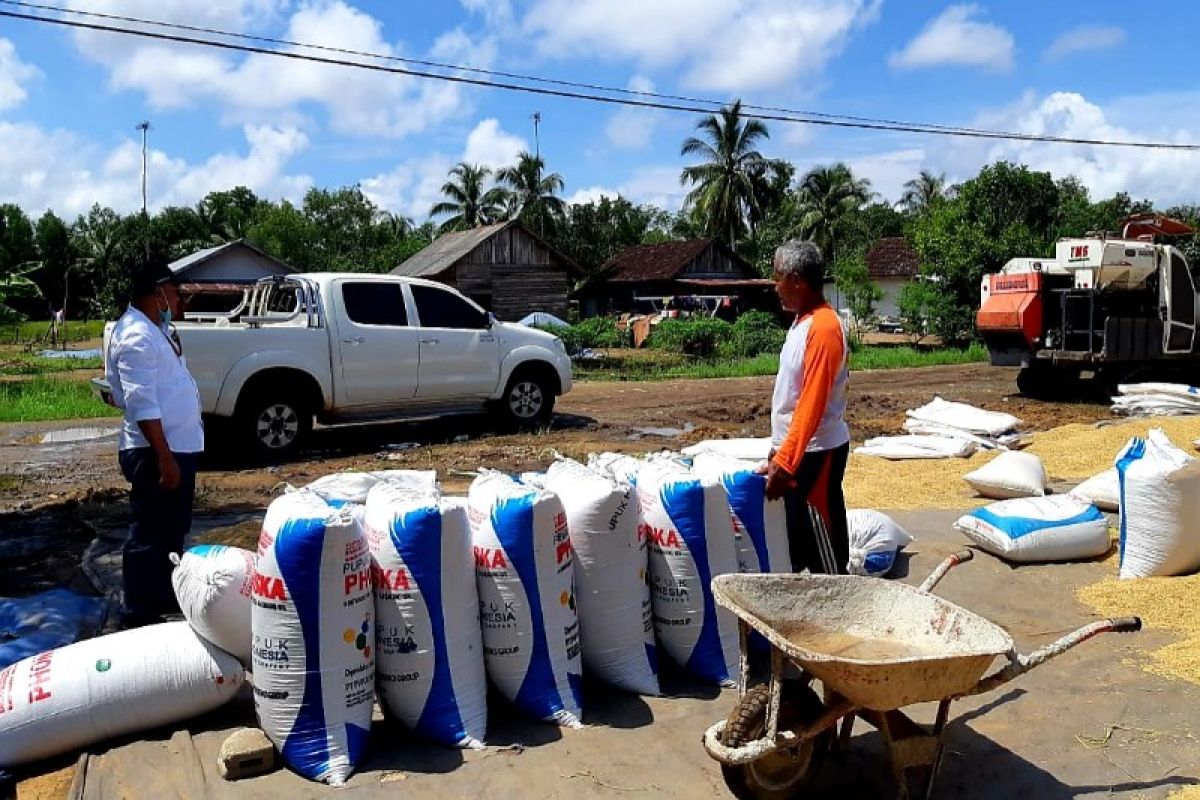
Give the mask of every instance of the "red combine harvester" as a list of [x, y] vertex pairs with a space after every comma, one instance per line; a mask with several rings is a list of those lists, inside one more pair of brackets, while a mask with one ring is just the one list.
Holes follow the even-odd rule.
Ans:
[[1022, 366], [1017, 385], [1028, 396], [1048, 396], [1069, 392], [1087, 374], [1111, 390], [1117, 383], [1160, 378], [1195, 384], [1200, 377], [1200, 337], [1196, 336], [1200, 305], [1193, 274], [1183, 254], [1172, 245], [1156, 243], [1159, 238], [1193, 234], [1193, 229], [1185, 223], [1153, 214], [1141, 214], [1126, 219], [1121, 234], [1097, 233], [1058, 241], [1054, 259], [1019, 258], [1009, 261], [1000, 272], [983, 277], [977, 326], [995, 366]]

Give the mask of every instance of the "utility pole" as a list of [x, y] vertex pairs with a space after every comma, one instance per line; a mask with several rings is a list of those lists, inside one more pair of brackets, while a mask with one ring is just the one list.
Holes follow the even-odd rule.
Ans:
[[540, 112], [536, 111], [532, 114], [532, 119], [534, 124], [535, 138], [535, 157], [540, 159], [539, 127], [541, 120], [541, 116]]
[[145, 120], [136, 125], [136, 130], [140, 131], [142, 135], [142, 169], [141, 180], [142, 202], [142, 210], [143, 216], [147, 216], [147, 136], [148, 132], [151, 127], [150, 122]]

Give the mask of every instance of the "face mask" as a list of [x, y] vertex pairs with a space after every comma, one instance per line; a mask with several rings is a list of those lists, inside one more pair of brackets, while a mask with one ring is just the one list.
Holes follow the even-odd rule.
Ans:
[[159, 295], [160, 307], [159, 311], [160, 323], [164, 327], [169, 325], [172, 321], [173, 317], [172, 311], [168, 302], [164, 294], [160, 292]]

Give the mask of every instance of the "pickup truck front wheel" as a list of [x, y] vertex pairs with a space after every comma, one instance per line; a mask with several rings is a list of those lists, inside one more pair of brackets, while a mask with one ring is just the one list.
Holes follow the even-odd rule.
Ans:
[[509, 427], [524, 428], [532, 428], [546, 424], [551, 417], [555, 402], [555, 394], [551, 381], [538, 371], [526, 370], [513, 375], [496, 407], [500, 417]]
[[238, 414], [240, 439], [250, 445], [255, 455], [261, 459], [276, 461], [291, 457], [297, 450], [313, 428], [313, 414], [294, 399], [264, 393], [249, 397], [242, 403]]

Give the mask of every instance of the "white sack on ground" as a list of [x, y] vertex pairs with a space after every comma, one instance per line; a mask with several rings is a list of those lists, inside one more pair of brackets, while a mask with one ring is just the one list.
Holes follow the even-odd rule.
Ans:
[[375, 685], [374, 644], [375, 622], [370, 553], [362, 529], [349, 510], [335, 510], [314, 492], [302, 491], [282, 495], [270, 504], [264, 521], [254, 586], [252, 614], [254, 693], [260, 726], [279, 750], [288, 766], [303, 776], [335, 785], [344, 784], [364, 752], [370, 731]]
[[1091, 504], [1104, 511], [1113, 512], [1119, 511], [1120, 501], [1120, 487], [1118, 471], [1113, 467], [1098, 474], [1083, 482], [1070, 491], [1071, 495]]
[[559, 497], [566, 512], [573, 554], [584, 667], [601, 680], [633, 693], [658, 695], [657, 659], [648, 578], [647, 543], [639, 533], [637, 502], [630, 485], [615, 480], [572, 460], [561, 460], [551, 465], [544, 477], [545, 487]]
[[682, 453], [686, 456], [694, 457], [702, 453], [711, 453], [745, 461], [763, 462], [767, 460], [771, 449], [771, 442], [770, 437], [764, 438], [741, 438], [705, 440], [691, 446], [683, 448]]
[[218, 545], [199, 545], [188, 549], [178, 560], [172, 574], [174, 591], [183, 616], [199, 634], [222, 649], [234, 655], [245, 665], [251, 664], [251, 595], [257, 557], [255, 553], [241, 548]]
[[0, 671], [0, 768], [11, 767], [105, 741], [111, 738], [184, 721], [217, 708], [235, 696], [244, 679], [243, 669], [235, 657], [202, 639], [184, 620], [125, 631], [78, 642], [27, 658]]
[[719, 482], [703, 480], [699, 475], [676, 464], [662, 461], [645, 464], [638, 472], [636, 485], [642, 534], [648, 539], [652, 605], [657, 636], [664, 652], [694, 676], [712, 683], [732, 686], [738, 673], [739, 647], [736, 618], [727, 610], [717, 607], [710, 587], [714, 576], [737, 572], [737, 552], [726, 492]]
[[873, 456], [891, 460], [904, 460], [958, 458], [970, 457], [977, 449], [976, 445], [969, 441], [951, 437], [928, 435], [904, 435], [902, 436], [881, 436], [866, 440], [863, 445], [855, 449], [856, 454]]
[[1098, 557], [1108, 552], [1110, 545], [1107, 520], [1097, 508], [1069, 495], [1054, 495], [1043, 497], [1005, 500], [971, 512], [960, 518], [954, 525], [955, 529], [986, 551], [1012, 562], [1040, 562], [1069, 561]]
[[853, 509], [847, 512], [849, 544], [849, 561], [847, 567], [850, 574], [885, 577], [893, 568], [898, 552], [913, 541], [913, 537], [901, 526], [885, 514], [875, 510]]
[[387, 470], [370, 472], [345, 471], [324, 476], [310, 483], [304, 488], [317, 494], [334, 506], [344, 503], [365, 504], [369, 490], [381, 481], [387, 481], [417, 491], [432, 491], [437, 489], [436, 471], [431, 470]]
[[1010, 414], [984, 410], [964, 403], [950, 402], [936, 396], [933, 401], [919, 408], [907, 411], [908, 418], [945, 425], [979, 435], [996, 437], [1016, 429], [1021, 423], [1020, 419]]
[[912, 418], [906, 418], [903, 427], [908, 434], [923, 435], [932, 435], [964, 440], [976, 444], [979, 448], [993, 450], [1004, 450], [1021, 445], [1023, 436], [1016, 433], [1009, 433], [994, 437], [983, 436], [948, 425], [929, 422]]
[[365, 531], [372, 556], [376, 615], [376, 668], [380, 700], [407, 727], [431, 741], [448, 746], [481, 748], [487, 726], [486, 682], [472, 541], [464, 500], [443, 499], [434, 491], [417, 492], [383, 481], [369, 492], [365, 512]]
[[792, 567], [783, 500], [768, 501], [765, 494], [766, 477], [758, 473], [756, 465], [711, 451], [702, 451], [693, 458], [693, 468], [702, 477], [721, 483], [726, 490], [736, 536], [739, 572], [752, 573], [789, 572]]
[[1031, 453], [1008, 451], [1001, 453], [986, 464], [964, 476], [964, 480], [981, 496], [993, 499], [1007, 499], [1045, 495], [1047, 478], [1045, 469], [1040, 457]]
[[1120, 479], [1121, 503], [1120, 551], [1120, 578], [1189, 574], [1200, 568], [1200, 463], [1173, 444], [1162, 430], [1151, 430], [1146, 440], [1135, 438], [1117, 455], [1116, 466]]
[[621, 483], [636, 484], [637, 473], [649, 462], [625, 454], [609, 452], [589, 455], [587, 466], [591, 469], [610, 476]]
[[515, 482], [510, 476], [487, 470], [473, 482], [468, 495], [486, 669], [495, 686], [521, 711], [531, 717], [572, 727], [580, 727], [581, 703], [580, 641], [572, 554], [566, 514], [557, 495]]

